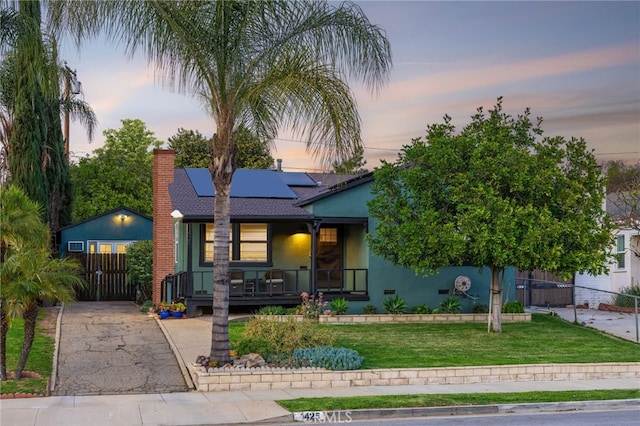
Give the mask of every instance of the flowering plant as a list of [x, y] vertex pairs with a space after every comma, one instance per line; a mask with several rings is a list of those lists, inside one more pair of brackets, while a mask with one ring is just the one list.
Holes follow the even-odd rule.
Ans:
[[302, 302], [300, 306], [296, 309], [296, 314], [301, 315], [305, 318], [310, 319], [317, 319], [323, 314], [328, 303], [327, 301], [323, 301], [323, 293], [321, 292], [317, 293], [317, 298], [306, 292], [301, 293]]

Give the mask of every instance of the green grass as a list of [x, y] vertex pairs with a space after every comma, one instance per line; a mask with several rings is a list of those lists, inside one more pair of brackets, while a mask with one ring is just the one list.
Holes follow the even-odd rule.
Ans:
[[[317, 326], [332, 329], [337, 337], [334, 346], [342, 346], [356, 350], [365, 358], [363, 368], [401, 368], [490, 365], [557, 363], [620, 362], [640, 362], [640, 345], [606, 334], [594, 329], [570, 323], [554, 316], [541, 314], [533, 314], [531, 323], [503, 323], [503, 333], [487, 333], [487, 325], [469, 323], [447, 324], [426, 323], [323, 325]], [[230, 324], [230, 336], [238, 336], [236, 342], [241, 338], [244, 323]]]
[[[40, 334], [41, 329], [37, 328], [34, 340], [25, 369], [25, 371], [32, 371], [40, 374], [43, 377], [39, 379], [31, 378], [25, 378], [18, 380], [10, 379], [4, 382], [0, 382], [0, 393], [4, 394], [17, 393], [30, 393], [46, 395], [47, 380], [51, 376], [54, 347], [54, 339]], [[24, 332], [24, 324], [22, 318], [15, 318], [7, 335], [7, 343], [6, 347], [7, 361], [7, 371], [14, 371], [18, 363]], [[43, 318], [44, 312], [39, 312], [39, 318]]]
[[363, 368], [393, 368], [492, 365], [587, 362], [640, 362], [640, 346], [635, 343], [607, 335], [595, 329], [569, 323], [557, 317], [534, 313], [531, 323], [513, 323], [503, 324], [503, 333], [487, 333], [487, 325], [467, 323], [453, 324], [408, 324], [322, 325], [334, 329], [337, 336], [335, 345], [357, 350], [365, 359]]
[[640, 398], [640, 390], [632, 389], [628, 390], [596, 390], [574, 391], [504, 393], [443, 394], [388, 395], [380, 396], [308, 398], [276, 401], [283, 407], [291, 412], [314, 411], [323, 411], [390, 408], [429, 407], [480, 405], [523, 403], [533, 403], [600, 400], [627, 399]]

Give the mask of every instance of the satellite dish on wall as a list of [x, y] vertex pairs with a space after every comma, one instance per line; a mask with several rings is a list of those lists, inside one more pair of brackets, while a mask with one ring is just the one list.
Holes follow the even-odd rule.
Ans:
[[457, 293], [465, 293], [470, 290], [471, 285], [471, 281], [469, 277], [461, 275], [456, 278], [454, 282], [454, 287]]

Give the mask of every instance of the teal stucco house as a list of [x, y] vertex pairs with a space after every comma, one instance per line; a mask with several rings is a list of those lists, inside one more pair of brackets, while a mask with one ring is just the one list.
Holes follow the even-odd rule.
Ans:
[[[464, 311], [471, 312], [475, 303], [488, 305], [490, 270], [469, 266], [443, 267], [437, 275], [422, 277], [407, 269], [396, 266], [371, 252], [367, 243], [367, 235], [375, 231], [375, 222], [369, 217], [367, 202], [371, 196], [370, 186], [374, 178], [373, 173], [358, 175], [319, 174], [273, 170], [237, 170], [233, 176], [231, 191], [230, 264], [230, 306], [258, 307], [268, 305], [298, 305], [301, 292], [323, 293], [326, 299], [343, 297], [349, 300], [350, 313], [361, 313], [363, 305], [374, 304], [381, 313], [383, 299], [396, 295], [402, 297], [410, 307], [421, 304], [436, 308], [447, 297], [458, 297]], [[213, 211], [215, 192], [207, 169], [173, 169], [173, 150], [155, 150], [154, 166], [154, 301], [184, 300], [190, 316], [200, 308], [211, 306], [213, 293]], [[457, 289], [454, 284], [459, 276], [471, 286]], [[505, 283], [513, 285], [514, 275], [512, 269], [505, 274]]]
[[153, 240], [153, 218], [135, 211], [126, 207], [120, 207], [60, 229], [57, 233], [58, 250], [61, 257], [76, 253], [95, 253], [108, 254], [125, 253], [130, 244], [144, 240]]

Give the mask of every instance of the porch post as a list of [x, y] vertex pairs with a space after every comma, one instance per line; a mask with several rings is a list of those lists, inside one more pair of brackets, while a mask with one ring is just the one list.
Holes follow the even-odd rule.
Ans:
[[186, 297], [190, 297], [193, 296], [193, 269], [192, 265], [193, 249], [192, 224], [188, 222], [187, 227], [187, 274]]
[[319, 231], [320, 225], [320, 221], [316, 219], [310, 227], [311, 235], [311, 275], [310, 290], [311, 294], [315, 294], [317, 290], [317, 267], [316, 263], [317, 253], [317, 235]]

